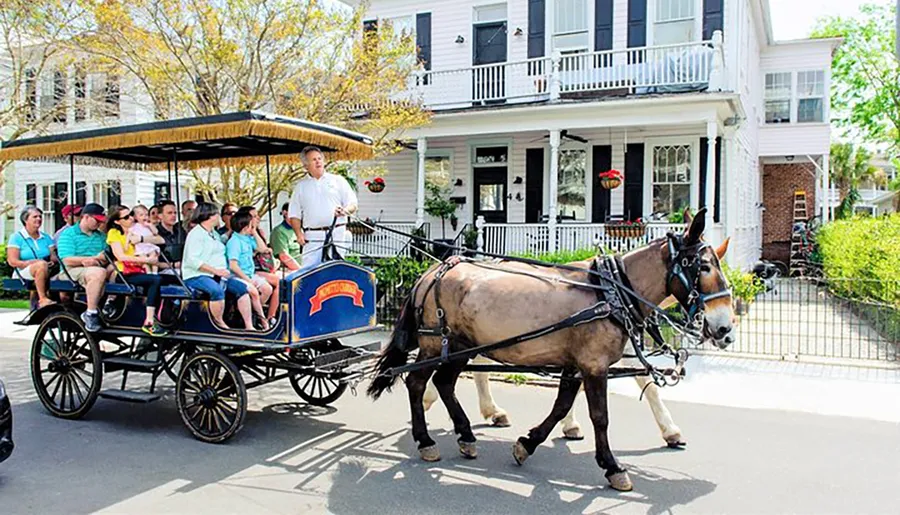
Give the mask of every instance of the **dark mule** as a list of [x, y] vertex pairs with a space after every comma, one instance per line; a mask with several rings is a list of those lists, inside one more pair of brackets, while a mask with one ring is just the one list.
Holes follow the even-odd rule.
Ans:
[[[442, 337], [419, 334], [420, 327], [439, 328], [437, 295], [450, 337], [450, 352], [487, 345], [532, 331], [538, 331], [597, 304], [595, 291], [566, 282], [588, 283], [587, 272], [539, 267], [517, 262], [488, 267], [464, 262], [449, 268], [445, 265], [434, 267], [421, 278], [405, 304], [389, 344], [377, 365], [378, 374], [367, 391], [374, 399], [393, 386], [397, 378], [386, 372], [406, 364], [409, 353], [418, 348], [417, 362], [442, 355]], [[608, 316], [557, 331], [515, 345], [485, 353], [490, 359], [511, 365], [563, 367], [567, 378], [561, 382], [558, 397], [547, 419], [514, 444], [514, 457], [521, 464], [548, 436], [552, 429], [568, 412], [583, 381], [596, 440], [596, 459], [614, 489], [631, 490], [631, 480], [612, 454], [608, 441], [607, 376], [610, 366], [621, 359], [629, 334]], [[671, 294], [692, 314], [704, 316], [703, 334], [722, 348], [730, 343], [734, 316], [728, 287], [714, 250], [702, 241], [705, 217], [701, 209], [684, 235], [654, 242], [623, 257], [624, 270], [635, 292], [655, 306]], [[474, 459], [477, 453], [470, 423], [455, 395], [455, 384], [467, 361], [461, 360], [409, 372], [406, 379], [411, 411], [413, 437], [424, 460], [435, 461], [441, 458], [435, 443], [428, 434], [422, 400], [428, 381], [434, 373], [434, 384], [453, 422], [462, 455]], [[587, 271], [592, 260], [573, 264]], [[645, 317], [651, 308], [637, 305]], [[437, 285], [436, 274], [443, 272]]]

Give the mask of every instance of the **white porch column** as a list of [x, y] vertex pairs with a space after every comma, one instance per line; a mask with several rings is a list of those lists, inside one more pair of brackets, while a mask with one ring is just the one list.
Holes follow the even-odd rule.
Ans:
[[821, 202], [821, 209], [820, 214], [822, 222], [825, 223], [830, 220], [830, 215], [829, 211], [831, 192], [830, 187], [830, 172], [829, 153], [822, 154], [822, 167], [821, 188], [823, 191]]
[[556, 231], [558, 204], [557, 206], [558, 190], [559, 156], [560, 134], [560, 129], [552, 129], [549, 134], [550, 152], [549, 200], [548, 203], [549, 249], [550, 253], [556, 250]]
[[707, 168], [705, 190], [704, 195], [706, 199], [706, 206], [707, 210], [706, 219], [707, 234], [711, 230], [714, 222], [715, 202], [716, 154], [716, 139], [718, 135], [718, 121], [707, 121], [707, 128], [708, 149], [707, 156]]
[[416, 209], [416, 226], [419, 227], [424, 223], [425, 210], [425, 160], [427, 149], [427, 142], [425, 138], [418, 138], [417, 143], [418, 163], [417, 170]]
[[720, 209], [720, 213], [724, 219], [725, 233], [725, 238], [734, 237], [736, 209], [735, 208], [736, 200], [735, 175], [738, 169], [734, 145], [734, 128], [726, 128], [723, 135], [723, 150], [725, 166], [721, 175], [722, 183], [720, 191], [723, 192], [722, 198], [724, 202]]

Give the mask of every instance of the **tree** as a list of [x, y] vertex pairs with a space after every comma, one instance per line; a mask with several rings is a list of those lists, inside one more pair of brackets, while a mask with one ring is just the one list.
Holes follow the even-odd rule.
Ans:
[[448, 198], [450, 192], [449, 188], [443, 188], [436, 184], [430, 182], [425, 185], [430, 195], [425, 199], [424, 208], [425, 212], [430, 215], [441, 219], [442, 225], [442, 239], [446, 239], [445, 224], [445, 220], [456, 212], [459, 206], [458, 204]]
[[845, 40], [836, 50], [832, 65], [831, 103], [834, 121], [869, 141], [888, 144], [895, 150], [900, 150], [900, 65], [894, 53], [895, 37], [895, 6], [891, 4], [870, 5], [861, 6], [859, 15], [852, 17], [829, 17], [821, 20], [811, 37], [840, 37]]
[[[77, 106], [73, 105], [67, 92], [74, 57], [67, 51], [66, 39], [69, 27], [82, 13], [75, 0], [3, 0], [0, 4], [0, 140], [10, 142], [25, 136], [42, 134], [53, 128], [54, 124], [64, 122], [69, 115], [75, 116], [75, 109], [88, 109], [89, 97]], [[5, 181], [10, 163], [0, 161], [0, 187]], [[0, 198], [0, 215], [13, 207]]]
[[[426, 123], [429, 115], [414, 101], [396, 101], [398, 92], [404, 92], [415, 67], [415, 44], [409, 34], [395, 35], [387, 25], [362, 37], [362, 7], [354, 11], [322, 4], [315, 0], [80, 0], [91, 15], [72, 30], [72, 41], [76, 48], [93, 56], [97, 65], [120, 71], [136, 78], [146, 92], [147, 102], [159, 119], [224, 113], [234, 111], [261, 110], [354, 129], [374, 137], [378, 156], [399, 150], [396, 143], [405, 129]], [[262, 212], [269, 211], [264, 174], [256, 167], [230, 166], [193, 172], [197, 189], [217, 201], [260, 206]], [[277, 165], [272, 168], [272, 197], [287, 191], [305, 173], [300, 165]]]
[[861, 198], [858, 191], [861, 182], [869, 180], [878, 183], [884, 183], [884, 172], [870, 164], [871, 154], [864, 148], [857, 148], [851, 143], [833, 143], [830, 149], [830, 176], [831, 180], [839, 192], [840, 205], [837, 209], [837, 218], [845, 218], [852, 216], [855, 203]]

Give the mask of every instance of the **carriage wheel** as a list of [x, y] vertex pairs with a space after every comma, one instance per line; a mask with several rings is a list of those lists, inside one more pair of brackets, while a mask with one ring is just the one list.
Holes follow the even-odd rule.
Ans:
[[[310, 373], [300, 373], [289, 376], [289, 380], [296, 393], [307, 403], [318, 406], [327, 406], [333, 403], [343, 395], [347, 388], [348, 384], [332, 378], [327, 373], [314, 372]], [[298, 351], [304, 354], [297, 360], [312, 362], [316, 356], [323, 354], [326, 349], [311, 347]], [[329, 347], [341, 346], [338, 341], [334, 340], [329, 343]]]
[[182, 419], [196, 439], [210, 443], [220, 443], [230, 438], [242, 428], [247, 410], [246, 389], [239, 370], [230, 359], [216, 352], [201, 352], [187, 358], [179, 374], [176, 384], [176, 404]]
[[46, 409], [55, 416], [68, 419], [78, 419], [88, 412], [96, 401], [102, 382], [102, 366], [99, 347], [96, 341], [84, 328], [77, 315], [64, 312], [51, 315], [40, 326], [33, 342], [31, 353], [32, 380], [39, 398]]
[[183, 342], [167, 348], [159, 348], [163, 355], [163, 367], [167, 375], [174, 383], [178, 383], [178, 377], [185, 364], [186, 359], [196, 353], [196, 349], [194, 345]]

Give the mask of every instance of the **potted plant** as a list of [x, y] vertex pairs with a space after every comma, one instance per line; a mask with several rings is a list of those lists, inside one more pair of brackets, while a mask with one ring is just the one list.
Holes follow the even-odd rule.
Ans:
[[386, 185], [384, 181], [381, 177], [376, 177], [371, 181], [365, 181], [365, 186], [373, 193], [379, 193], [383, 191]]
[[765, 292], [766, 288], [764, 283], [760, 278], [753, 274], [744, 272], [739, 269], [729, 267], [728, 265], [723, 263], [722, 267], [731, 287], [732, 295], [734, 302], [734, 306], [735, 314], [739, 316], [746, 315], [749, 311], [750, 304], [754, 301], [757, 296]]
[[477, 230], [474, 226], [470, 225], [464, 229], [463, 236], [464, 246], [470, 250], [465, 253], [466, 256], [473, 257], [475, 256], [475, 252], [470, 252], [477, 250]]
[[374, 221], [367, 217], [364, 221], [364, 223], [357, 220], [351, 220], [347, 222], [347, 230], [355, 236], [358, 235], [365, 235], [372, 234], [374, 230], [371, 225], [374, 224]]
[[633, 221], [625, 221], [609, 222], [605, 224], [605, 228], [606, 234], [612, 237], [623, 238], [639, 238], [644, 236], [646, 229], [646, 224], [641, 217]]
[[425, 201], [425, 212], [433, 217], [441, 219], [441, 239], [435, 239], [436, 243], [434, 247], [435, 256], [442, 259], [451, 253], [452, 239], [448, 240], [446, 237], [445, 225], [446, 219], [453, 216], [459, 205], [449, 199], [449, 191], [433, 183], [427, 183], [426, 188], [429, 194]]
[[622, 184], [623, 178], [621, 172], [615, 169], [611, 169], [599, 173], [600, 182], [602, 187], [609, 190], [617, 188]]

